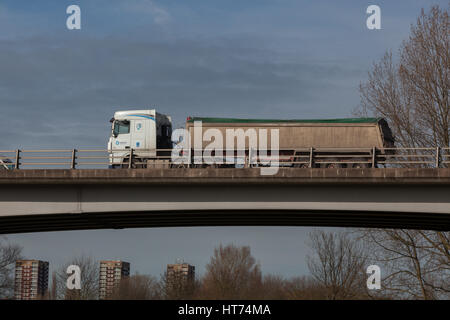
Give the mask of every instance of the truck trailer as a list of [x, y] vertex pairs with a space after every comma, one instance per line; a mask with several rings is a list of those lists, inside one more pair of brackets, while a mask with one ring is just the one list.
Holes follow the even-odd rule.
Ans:
[[[285, 166], [302, 167], [310, 167], [311, 163], [308, 158], [311, 154], [311, 148], [313, 148], [316, 158], [321, 159], [315, 163], [314, 167], [366, 167], [370, 165], [363, 163], [368, 159], [375, 148], [381, 154], [389, 154], [393, 152], [388, 148], [394, 148], [394, 139], [387, 122], [382, 118], [356, 118], [307, 120], [303, 119], [288, 120], [272, 119], [253, 119], [219, 118], [188, 117], [186, 123], [186, 129], [189, 130], [191, 139], [193, 139], [194, 122], [201, 122], [203, 130], [213, 128], [219, 130], [225, 138], [227, 129], [241, 129], [245, 131], [249, 129], [267, 129], [267, 133], [272, 129], [278, 129], [279, 135], [279, 146], [280, 164]], [[267, 138], [267, 150], [271, 150], [270, 137]], [[248, 142], [245, 146], [246, 155], [250, 154]], [[209, 142], [205, 141], [201, 148], [206, 147]], [[195, 142], [191, 141], [191, 146]], [[236, 141], [233, 145], [237, 145]]]
[[[303, 167], [348, 167], [359, 168], [372, 166], [370, 159], [376, 151], [379, 159], [385, 155], [392, 154], [394, 146], [394, 139], [387, 122], [382, 118], [365, 118], [319, 119], [312, 120], [298, 119], [290, 120], [188, 117], [185, 126], [191, 140], [190, 144], [191, 148], [189, 156], [194, 156], [194, 132], [195, 124], [201, 123], [202, 130], [216, 129], [226, 138], [228, 129], [242, 129], [245, 133], [249, 128], [258, 131], [266, 128], [268, 133], [273, 129], [278, 129], [280, 166]], [[157, 161], [163, 158], [170, 162], [171, 146], [170, 136], [172, 131], [171, 117], [157, 113], [155, 110], [117, 111], [112, 120], [112, 133], [108, 147], [110, 151], [110, 163], [112, 167], [130, 167], [129, 159], [142, 167], [146, 167], [153, 161]], [[234, 167], [235, 164], [224, 163], [219, 165], [199, 164], [190, 161], [193, 167]], [[245, 157], [252, 157], [252, 152], [249, 143], [245, 143], [244, 152]], [[201, 149], [205, 149], [210, 141], [202, 141]], [[270, 138], [268, 136], [267, 150], [271, 149]], [[314, 161], [310, 158], [314, 152]], [[237, 148], [234, 155], [238, 156]], [[238, 143], [233, 143], [235, 149]], [[173, 165], [168, 165], [172, 167], [180, 167]]]

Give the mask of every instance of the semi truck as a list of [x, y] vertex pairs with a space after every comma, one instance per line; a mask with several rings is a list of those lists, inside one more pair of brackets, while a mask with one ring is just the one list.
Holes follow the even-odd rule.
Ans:
[[[377, 152], [378, 159], [382, 159], [383, 155], [392, 154], [394, 146], [394, 138], [386, 120], [382, 118], [355, 118], [306, 120], [302, 119], [287, 120], [273, 119], [251, 119], [192, 117], [188, 116], [186, 121], [185, 128], [191, 140], [190, 146], [194, 146], [194, 132], [195, 124], [201, 123], [203, 130], [216, 129], [225, 137], [228, 129], [256, 130], [265, 129], [278, 129], [279, 139], [279, 154], [281, 166], [301, 167], [335, 167], [357, 168], [370, 167], [372, 153]], [[112, 125], [108, 148], [110, 152], [110, 166], [114, 168], [119, 167], [146, 167], [155, 162], [164, 158], [169, 167], [180, 167], [170, 163], [171, 150], [175, 142], [171, 141], [172, 125], [170, 116], [160, 114], [153, 110], [117, 111], [111, 120]], [[210, 166], [231, 167], [226, 163], [218, 165], [204, 164], [196, 164], [191, 161], [193, 167], [206, 167]], [[244, 156], [249, 157], [253, 156], [249, 144], [245, 144]], [[209, 142], [204, 140], [200, 148], [206, 148]], [[315, 157], [314, 163], [310, 159], [313, 152]], [[271, 147], [269, 137], [267, 147], [268, 151]], [[194, 150], [190, 150], [190, 155], [195, 155]], [[238, 156], [238, 149], [233, 155]]]

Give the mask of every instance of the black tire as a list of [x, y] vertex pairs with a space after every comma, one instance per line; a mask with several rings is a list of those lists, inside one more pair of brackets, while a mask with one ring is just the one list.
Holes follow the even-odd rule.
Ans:
[[[349, 164], [349, 166], [350, 168], [363, 169], [371, 167], [371, 164], [367, 163], [352, 163], [354, 164]], [[368, 160], [364, 158], [354, 158], [356, 159], [352, 159], [352, 161], [356, 162], [358, 161], [365, 162]]]
[[[145, 165], [147, 164], [141, 163], [145, 160], [138, 158], [133, 158], [131, 165], [132, 170], [133, 169], [144, 168], [148, 167]], [[127, 169], [130, 168], [129, 163], [129, 158], [125, 158], [121, 165], [122, 170], [123, 169]]]
[[187, 165], [182, 163], [181, 164], [177, 164], [171, 163], [170, 166], [170, 168], [187, 168]]
[[309, 164], [304, 164], [296, 163], [292, 165], [294, 166], [292, 167], [297, 168], [309, 168]]
[[345, 166], [345, 164], [341, 162], [338, 161], [340, 160], [333, 158], [329, 158], [331, 159], [324, 159], [324, 161], [330, 162], [334, 162], [332, 163], [324, 163], [320, 164], [320, 167], [323, 168], [335, 168], [333, 169], [344, 168]]

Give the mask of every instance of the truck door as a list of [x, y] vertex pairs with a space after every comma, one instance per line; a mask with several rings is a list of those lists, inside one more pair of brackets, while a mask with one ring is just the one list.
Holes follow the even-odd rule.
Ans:
[[114, 156], [119, 158], [120, 164], [122, 161], [121, 157], [128, 155], [129, 151], [125, 150], [130, 148], [131, 139], [130, 126], [130, 120], [115, 120], [114, 124], [112, 142], [112, 149]]

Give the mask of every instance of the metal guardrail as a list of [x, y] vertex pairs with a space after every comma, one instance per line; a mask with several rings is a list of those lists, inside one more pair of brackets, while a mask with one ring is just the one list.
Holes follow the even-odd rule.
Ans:
[[[422, 148], [374, 148], [300, 148], [286, 150], [282, 149], [278, 151], [278, 166], [285, 166], [310, 168], [319, 167], [341, 167], [345, 168], [358, 167], [377, 167], [381, 165], [385, 167], [428, 167], [433, 168], [450, 167], [450, 147]], [[128, 149], [116, 150], [111, 154], [106, 149], [92, 149], [88, 150], [78, 149], [32, 150], [0, 150], [0, 169], [55, 168], [67, 168], [74, 169], [106, 167], [110, 164], [110, 158], [119, 159], [123, 167], [128, 168], [147, 166], [148, 162], [142, 160], [142, 155], [146, 153], [158, 154], [151, 159], [165, 161], [171, 166], [179, 167], [170, 162], [172, 149], [145, 150], [141, 149]], [[276, 161], [270, 154], [270, 150], [240, 150], [232, 149], [212, 154], [209, 160], [226, 164], [237, 163], [244, 167], [267, 165], [268, 161]], [[203, 160], [199, 163], [193, 162], [195, 158], [193, 152], [186, 156], [193, 161], [185, 167], [200, 167], [208, 165]], [[121, 156], [116, 153], [125, 153]]]

